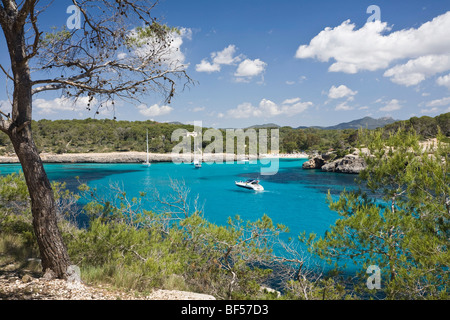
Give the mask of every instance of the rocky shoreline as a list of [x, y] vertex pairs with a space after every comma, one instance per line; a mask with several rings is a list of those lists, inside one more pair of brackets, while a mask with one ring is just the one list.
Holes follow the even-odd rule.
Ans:
[[350, 174], [357, 174], [366, 168], [367, 166], [363, 158], [359, 155], [359, 151], [355, 151], [354, 153], [346, 155], [342, 158], [331, 160], [328, 154], [322, 155], [316, 155], [312, 157], [306, 162], [302, 166], [303, 169], [319, 169], [325, 172], [347, 173]]

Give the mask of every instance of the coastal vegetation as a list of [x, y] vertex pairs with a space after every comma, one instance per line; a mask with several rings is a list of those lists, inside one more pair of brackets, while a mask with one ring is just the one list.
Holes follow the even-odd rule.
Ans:
[[[289, 231], [285, 226], [277, 224], [264, 214], [257, 221], [244, 221], [239, 217], [230, 217], [228, 225], [219, 225], [208, 222], [185, 186], [177, 180], [172, 183], [173, 193], [167, 196], [141, 193], [139, 197], [130, 199], [125, 191], [113, 186], [108, 198], [100, 198], [96, 190], [81, 183], [77, 192], [69, 192], [62, 183], [53, 183], [58, 211], [58, 223], [72, 263], [80, 267], [83, 281], [93, 284], [108, 283], [120, 288], [147, 292], [155, 288], [175, 289], [207, 293], [221, 299], [449, 299], [450, 256], [448, 251], [450, 231], [450, 180], [449, 165], [450, 145], [442, 134], [437, 133], [437, 144], [424, 148], [419, 144], [421, 137], [414, 131], [401, 129], [394, 133], [378, 130], [359, 130], [357, 145], [367, 147], [371, 152], [364, 156], [368, 167], [357, 176], [362, 186], [359, 190], [344, 191], [338, 199], [329, 197], [329, 207], [341, 216], [324, 235], [300, 234], [297, 240], [306, 245], [310, 252], [328, 263], [332, 271], [311, 268], [305, 261], [306, 257], [289, 245], [295, 242], [297, 235], [291, 235], [291, 242], [283, 244], [279, 237]], [[39, 256], [31, 221], [30, 201], [25, 182], [21, 173], [0, 178], [0, 246], [2, 259], [12, 259], [12, 254], [25, 265]], [[159, 212], [148, 211], [143, 208], [143, 201], [151, 196], [168, 206]], [[367, 270], [371, 265], [379, 269], [381, 287], [377, 288], [369, 287]], [[342, 272], [342, 261], [351, 261], [358, 266], [354, 276]], [[273, 249], [277, 246], [284, 248], [284, 255]], [[84, 207], [76, 206], [81, 198]], [[270, 286], [278, 291], [264, 289]]]
[[331, 209], [339, 213], [340, 217], [327, 233], [318, 238], [313, 234], [304, 239], [309, 245], [311, 250], [330, 263], [336, 263], [343, 258], [349, 260], [361, 267], [360, 274], [362, 278], [367, 277], [366, 272], [371, 265], [379, 268], [382, 284], [382, 290], [375, 290], [375, 297], [390, 299], [448, 299], [450, 292], [448, 286], [450, 279], [450, 255], [448, 250], [450, 235], [450, 172], [449, 167], [450, 145], [442, 134], [438, 133], [436, 143], [425, 147], [421, 145], [419, 137], [414, 130], [399, 129], [395, 134], [380, 130], [366, 132], [360, 136], [361, 143], [368, 148], [369, 154], [364, 157], [367, 164], [366, 170], [361, 171], [358, 177], [361, 189], [342, 192], [338, 200], [328, 199]]
[[[40, 153], [51, 153], [55, 154], [66, 153], [113, 152], [146, 151], [146, 131], [149, 131], [149, 150], [153, 153], [170, 153], [178, 142], [171, 139], [172, 133], [178, 129], [184, 129], [190, 132], [194, 131], [194, 126], [181, 124], [161, 123], [150, 121], [129, 121], [87, 119], [83, 120], [58, 120], [54, 121], [46, 120], [32, 121], [32, 129], [35, 142]], [[267, 127], [269, 137], [271, 129], [279, 129], [280, 137], [280, 153], [306, 152], [310, 153], [317, 152], [323, 153], [333, 150], [336, 157], [341, 157], [347, 153], [349, 149], [355, 148], [358, 135], [358, 129], [344, 129], [326, 130], [315, 128], [304, 128], [296, 129], [289, 127]], [[393, 132], [400, 127], [407, 129], [414, 129], [422, 140], [435, 137], [440, 129], [444, 136], [450, 137], [450, 112], [432, 118], [427, 116], [396, 122], [385, 127], [386, 133]], [[6, 135], [0, 134], [0, 155], [13, 154], [14, 150]], [[223, 134], [225, 146], [225, 130], [218, 129]], [[257, 133], [264, 128], [254, 128]], [[206, 147], [206, 142], [202, 147]]]
[[[116, 101], [129, 101], [141, 103], [144, 96], [151, 94], [161, 95], [166, 103], [170, 103], [179, 87], [186, 87], [194, 82], [187, 74], [185, 65], [170, 58], [172, 43], [177, 30], [162, 24], [153, 16], [156, 3], [142, 3], [138, 1], [117, 2], [119, 7], [104, 0], [74, 2], [75, 11], [83, 18], [83, 23], [76, 27], [56, 26], [46, 30], [41, 23], [42, 13], [55, 4], [43, 5], [36, 0], [19, 1], [5, 0], [0, 4], [0, 23], [5, 45], [1, 47], [2, 55], [9, 58], [6, 67], [0, 66], [11, 94], [9, 110], [0, 110], [0, 131], [7, 136], [22, 166], [30, 197], [34, 229], [46, 277], [64, 279], [68, 278], [69, 256], [57, 225], [57, 208], [52, 188], [47, 176], [32, 133], [33, 102], [40, 93], [59, 91], [64, 101], [84, 101], [88, 110], [94, 109], [97, 115], [102, 108], [114, 108]], [[142, 28], [129, 29], [139, 24]]]
[[[260, 287], [272, 277], [281, 282], [280, 288], [286, 296], [300, 299], [364, 297], [368, 294], [358, 288], [347, 291], [340, 277], [332, 275], [318, 276], [305, 270], [302, 258], [288, 259], [273, 256], [272, 246], [286, 229], [265, 216], [256, 221], [246, 222], [237, 217], [230, 219], [228, 226], [219, 226], [206, 221], [199, 210], [151, 212], [141, 209], [141, 199], [128, 199], [125, 191], [115, 189], [112, 202], [99, 198], [95, 191], [82, 184], [77, 194], [66, 190], [64, 184], [50, 183], [40, 157], [42, 153], [96, 152], [143, 150], [144, 130], [152, 131], [152, 152], [169, 152], [174, 144], [169, 137], [175, 128], [168, 124], [138, 123], [139, 129], [133, 130], [134, 125], [113, 120], [57, 121], [33, 121], [33, 101], [39, 93], [59, 91], [63, 100], [85, 102], [87, 109], [99, 115], [102, 108], [113, 108], [117, 101], [142, 102], [148, 94], [159, 94], [168, 105], [179, 89], [194, 84], [182, 62], [171, 60], [171, 45], [178, 30], [159, 23], [153, 12], [155, 4], [119, 0], [119, 7], [105, 0], [79, 1], [76, 6], [84, 21], [78, 28], [55, 27], [48, 32], [42, 29], [42, 14], [52, 4], [41, 6], [37, 0], [18, 1], [4, 0], [0, 6], [0, 24], [5, 40], [2, 54], [9, 58], [6, 68], [1, 66], [11, 98], [9, 111], [0, 110], [0, 143], [4, 154], [14, 154], [19, 158], [23, 173], [0, 178], [0, 237], [1, 259], [18, 258], [21, 263], [38, 260], [44, 279], [67, 279], [71, 274], [71, 263], [80, 266], [87, 281], [108, 281], [120, 287], [147, 290], [153, 287], [182, 287], [198, 291], [202, 290], [224, 299], [269, 297]], [[344, 193], [338, 203], [329, 205], [343, 215], [331, 232], [316, 241], [312, 235], [306, 243], [321, 257], [332, 257], [326, 252], [361, 259], [363, 267], [369, 263], [377, 264], [390, 275], [382, 292], [386, 298], [448, 298], [448, 147], [443, 136], [448, 137], [448, 115], [431, 119], [413, 119], [403, 125], [414, 129], [409, 137], [392, 126], [393, 138], [375, 136], [373, 148], [375, 163], [368, 157], [369, 168], [361, 174], [370, 190], [384, 195], [390, 206], [375, 206], [375, 198], [362, 194]], [[364, 137], [355, 131], [322, 131], [312, 128], [299, 130], [281, 127], [281, 152], [338, 150], [344, 152]], [[442, 143], [434, 150], [420, 151], [415, 142], [434, 133]], [[363, 227], [368, 220], [381, 228], [379, 234]], [[175, 204], [186, 203], [185, 191], [174, 189], [175, 194], [182, 195]], [[89, 222], [81, 228], [77, 222], [86, 216]], [[81, 210], [79, 200], [83, 197], [85, 201]], [[130, 30], [137, 23], [144, 27]]]

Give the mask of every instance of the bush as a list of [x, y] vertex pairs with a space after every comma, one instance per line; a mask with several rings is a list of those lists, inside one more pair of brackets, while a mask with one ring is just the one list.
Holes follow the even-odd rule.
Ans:
[[[146, 291], [154, 287], [173, 289], [178, 286], [183, 290], [189, 289], [193, 291], [207, 293], [223, 299], [257, 297], [260, 293], [260, 288], [272, 271], [268, 266], [272, 263], [272, 246], [280, 233], [286, 231], [286, 227], [279, 225], [275, 226], [270, 218], [265, 215], [255, 222], [245, 222], [240, 217], [230, 218], [227, 226], [219, 226], [206, 221], [199, 210], [187, 211], [188, 204], [177, 213], [166, 211], [155, 213], [139, 209], [142, 199], [135, 198], [130, 201], [126, 197], [126, 193], [116, 190], [117, 196], [113, 196], [118, 202], [96, 199], [96, 192], [84, 185], [80, 188], [84, 195], [92, 200], [85, 207], [85, 211], [91, 218], [90, 226], [68, 244], [69, 252], [73, 262], [85, 270], [92, 280], [101, 281], [102, 276], [115, 284], [133, 289]], [[174, 182], [175, 194], [187, 197], [187, 193], [183, 191], [183, 187]]]

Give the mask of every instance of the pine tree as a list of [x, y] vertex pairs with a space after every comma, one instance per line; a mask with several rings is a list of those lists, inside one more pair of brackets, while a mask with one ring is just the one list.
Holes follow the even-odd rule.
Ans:
[[[330, 262], [351, 261], [360, 267], [360, 277], [367, 279], [366, 269], [373, 264], [381, 269], [382, 292], [387, 299], [449, 299], [449, 290], [450, 255], [448, 249], [450, 242], [450, 180], [449, 165], [450, 145], [442, 142], [445, 137], [439, 134], [435, 144], [425, 148], [420, 142], [417, 134], [400, 129], [395, 133], [391, 133], [387, 139], [383, 137], [383, 130], [359, 132], [369, 152], [364, 157], [369, 167], [358, 176], [360, 190], [344, 191], [336, 201], [329, 195], [330, 208], [338, 212], [340, 217], [330, 231], [316, 241], [313, 234], [310, 239], [315, 252]], [[367, 295], [365, 282], [361, 281], [361, 288]], [[379, 298], [380, 291], [375, 292]]]

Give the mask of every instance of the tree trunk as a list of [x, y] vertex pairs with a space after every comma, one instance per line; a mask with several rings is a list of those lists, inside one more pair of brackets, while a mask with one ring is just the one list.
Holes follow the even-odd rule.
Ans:
[[42, 264], [42, 269], [45, 274], [45, 277], [66, 279], [67, 268], [69, 267], [70, 263], [66, 248], [57, 225], [57, 210], [52, 189], [36, 147], [32, 138], [30, 124], [21, 131], [10, 136], [12, 142], [16, 153], [21, 163], [24, 174], [30, 195], [34, 230], [39, 247]]
[[[3, 12], [0, 20], [7, 44], [10, 56], [14, 82], [11, 117], [8, 121], [0, 123], [2, 131], [8, 135], [14, 147], [16, 153], [21, 163], [31, 200], [34, 231], [39, 247], [43, 270], [46, 277], [66, 279], [69, 265], [69, 257], [60, 232], [57, 225], [57, 210], [52, 188], [44, 169], [42, 162], [32, 137], [31, 127], [32, 113], [32, 83], [27, 53], [24, 28], [25, 20], [19, 13], [15, 3], [8, 1], [3, 1], [4, 6], [9, 10]], [[34, 10], [34, 2], [28, 0], [23, 6], [29, 6], [28, 10]]]

